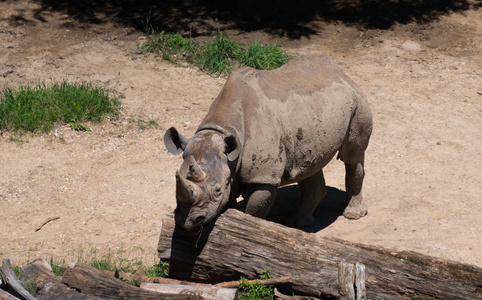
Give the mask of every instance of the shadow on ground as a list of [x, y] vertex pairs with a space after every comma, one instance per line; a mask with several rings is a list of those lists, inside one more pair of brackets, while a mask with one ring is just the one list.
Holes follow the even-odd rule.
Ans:
[[[116, 22], [142, 30], [149, 26], [168, 31], [185, 33], [194, 36], [211, 34], [216, 28], [244, 31], [262, 30], [276, 36], [297, 39], [303, 36], [308, 37], [319, 32], [321, 28], [312, 21], [341, 22], [350, 25], [370, 28], [387, 29], [397, 23], [405, 24], [414, 21], [421, 23], [429, 22], [449, 13], [471, 9], [478, 9], [482, 6], [479, 1], [471, 0], [281, 0], [276, 2], [265, 0], [167, 0], [163, 1], [153, 0], [95, 0], [91, 1], [41, 0], [32, 0], [41, 6], [34, 13], [35, 17], [42, 22], [46, 21], [44, 14], [53, 11], [64, 13], [78, 22], [84, 24], [98, 24], [108, 22]], [[14, 25], [16, 19], [22, 19], [22, 11], [17, 14], [9, 17]], [[2, 2], [13, 0], [0, 0]]]
[[[347, 205], [346, 200], [345, 192], [333, 187], [327, 187], [327, 194], [320, 202], [314, 213], [315, 223], [311, 226], [301, 229], [304, 231], [314, 233], [322, 230], [336, 221], [342, 214]], [[283, 187], [278, 190], [276, 201], [267, 218], [268, 220], [282, 224], [290, 216], [297, 211], [297, 208], [300, 202], [300, 191], [298, 185], [292, 185], [290, 186]]]

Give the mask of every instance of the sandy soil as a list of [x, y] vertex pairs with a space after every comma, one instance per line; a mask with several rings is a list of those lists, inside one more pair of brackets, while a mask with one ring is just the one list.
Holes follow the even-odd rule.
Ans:
[[[64, 79], [74, 81], [90, 81], [102, 84], [121, 98], [124, 111], [119, 119], [90, 126], [93, 132], [77, 132], [62, 124], [49, 134], [16, 136], [3, 131], [0, 141], [0, 258], [8, 257], [17, 265], [38, 258], [57, 258], [72, 262], [88, 256], [110, 253], [126, 259], [139, 259], [148, 265], [155, 261], [157, 243], [164, 215], [175, 208], [174, 173], [181, 160], [167, 153], [162, 142], [163, 131], [174, 125], [187, 136], [191, 135], [223, 85], [225, 78], [214, 78], [194, 68], [174, 66], [155, 57], [135, 54], [143, 35], [132, 27], [113, 21], [83, 23], [62, 10], [47, 11], [36, 1], [0, 1], [0, 88], [42, 81], [49, 82]], [[427, 23], [395, 24], [388, 29], [368, 29], [339, 22], [312, 21], [315, 32], [297, 39], [276, 36], [261, 30], [250, 32], [232, 29], [228, 32], [239, 40], [278, 41], [292, 55], [323, 53], [330, 54], [367, 95], [374, 117], [374, 130], [367, 154], [364, 194], [369, 210], [367, 217], [352, 222], [341, 217], [321, 221], [316, 235], [342, 238], [351, 241], [408, 250], [482, 266], [482, 181], [479, 173], [482, 165], [482, 9], [475, 8], [441, 15]], [[334, 162], [325, 169], [327, 185], [344, 191], [344, 170], [341, 162]], [[56, 216], [61, 217], [34, 231], [43, 221]], [[140, 123], [155, 120], [158, 125], [145, 128]]]

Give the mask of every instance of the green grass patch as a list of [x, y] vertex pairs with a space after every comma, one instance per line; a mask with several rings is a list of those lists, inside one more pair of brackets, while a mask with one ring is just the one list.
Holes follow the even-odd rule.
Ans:
[[54, 274], [59, 277], [60, 275], [61, 277], [61, 269], [67, 266], [64, 260], [60, 261], [58, 260], [54, 260], [54, 259], [52, 256], [49, 261], [50, 267], [51, 267]]
[[278, 43], [271, 45], [262, 45], [257, 41], [246, 46], [233, 41], [223, 32], [218, 30], [214, 33], [209, 41], [202, 43], [195, 42], [190, 38], [185, 38], [177, 33], [167, 33], [163, 31], [158, 31], [151, 29], [146, 33], [146, 40], [140, 47], [140, 53], [154, 53], [160, 55], [167, 61], [174, 62], [184, 61], [190, 64], [195, 65], [211, 74], [229, 74], [234, 68], [239, 67], [247, 66], [263, 70], [275, 69], [286, 63], [290, 58], [285, 51], [280, 48]]
[[88, 121], [94, 122], [100, 122], [104, 116], [109, 115], [113, 117], [117, 116], [120, 105], [120, 101], [103, 88], [90, 83], [71, 83], [64, 81], [59, 83], [54, 83], [49, 85], [42, 83], [35, 86], [25, 85], [14, 89], [6, 87], [0, 97], [0, 130], [36, 132], [47, 132], [54, 127], [55, 123], [69, 123], [72, 129], [79, 130], [89, 130], [91, 129], [81, 123]]
[[169, 265], [167, 262], [163, 262], [161, 261], [160, 263], [146, 268], [145, 271], [145, 275], [149, 277], [162, 277], [167, 278], [168, 276]]
[[[274, 286], [270, 285], [265, 285], [258, 283], [248, 283], [245, 278], [242, 278], [239, 287], [239, 300], [245, 300], [274, 299]], [[267, 279], [271, 278], [269, 270], [265, 270], [264, 274], [260, 276], [260, 279]]]
[[199, 45], [199, 49], [197, 55], [193, 55], [191, 63], [198, 65], [201, 69], [206, 70], [211, 74], [217, 74], [224, 73], [229, 74], [234, 68], [237, 60], [240, 56], [242, 52], [242, 48], [240, 44], [235, 43], [226, 36], [228, 35], [218, 30], [213, 36], [213, 40], [209, 42]]
[[21, 269], [21, 267], [17, 265], [13, 266], [12, 267], [12, 268], [16, 276], [19, 276]]
[[127, 273], [133, 273], [144, 266], [141, 261], [130, 261], [126, 259], [117, 256], [112, 253], [108, 253], [99, 258], [95, 257], [88, 261], [83, 262], [97, 269], [103, 271], [113, 271], [113, 272], [117, 271]]
[[241, 65], [250, 67], [262, 70], [268, 70], [275, 69], [283, 65], [288, 61], [288, 57], [286, 53], [280, 48], [278, 42], [273, 45], [260, 45], [258, 41], [255, 42], [247, 46], [245, 50], [239, 58]]
[[162, 58], [168, 61], [173, 62], [184, 56], [188, 53], [190, 54], [195, 53], [196, 48], [196, 44], [192, 40], [183, 38], [180, 34], [174, 33], [165, 33], [164, 31], [158, 32], [160, 31], [149, 30], [148, 34], [146, 34], [146, 40], [141, 46], [141, 52], [146, 53], [152, 53], [161, 54]]

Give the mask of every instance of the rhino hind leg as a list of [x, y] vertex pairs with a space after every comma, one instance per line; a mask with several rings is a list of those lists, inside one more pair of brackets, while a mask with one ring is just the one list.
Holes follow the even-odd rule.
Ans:
[[364, 155], [361, 155], [361, 158], [354, 162], [345, 162], [345, 168], [346, 172], [345, 181], [347, 202], [347, 206], [343, 212], [343, 216], [349, 219], [358, 219], [365, 216], [367, 213], [367, 208], [363, 200], [362, 191], [363, 180], [365, 175], [364, 168]]
[[315, 220], [313, 216], [313, 213], [322, 199], [326, 196], [327, 191], [324, 177], [322, 169], [316, 174], [301, 181], [298, 184], [300, 188], [301, 196], [301, 203], [296, 214], [293, 215], [288, 219], [287, 224], [288, 226], [300, 228], [306, 227], [314, 224]]
[[254, 184], [246, 187], [242, 194], [243, 198], [247, 200], [246, 208], [245, 212], [248, 214], [256, 217], [265, 218], [272, 206], [276, 197], [277, 187], [275, 186], [259, 184]]
[[346, 139], [340, 149], [338, 156], [345, 164], [345, 181], [347, 206], [342, 214], [349, 219], [358, 219], [367, 215], [367, 208], [363, 200], [362, 191], [362, 187], [365, 174], [364, 167], [365, 150], [367, 149], [373, 125], [372, 120], [371, 113], [366, 102], [362, 101], [359, 105], [350, 125]]

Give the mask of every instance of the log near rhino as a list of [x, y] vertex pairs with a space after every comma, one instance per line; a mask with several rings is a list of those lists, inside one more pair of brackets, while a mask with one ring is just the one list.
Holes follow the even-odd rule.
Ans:
[[183, 137], [173, 126], [164, 135], [165, 148], [172, 154], [183, 154], [183, 162], [176, 174], [176, 202], [175, 217], [177, 224], [189, 230], [199, 227], [215, 218], [224, 208], [234, 206], [240, 194], [247, 201], [245, 212], [256, 217], [266, 217], [275, 199], [278, 187], [298, 182], [301, 192], [301, 201], [297, 212], [287, 220], [287, 225], [299, 227], [308, 226], [314, 222], [313, 212], [326, 193], [326, 187], [322, 169], [335, 155], [344, 162], [346, 171], [346, 195], [348, 204], [343, 214], [349, 219], [357, 219], [366, 215], [367, 209], [363, 201], [362, 188], [364, 177], [364, 159], [372, 129], [372, 117], [367, 101], [360, 90], [335, 64], [329, 56], [304, 56], [293, 59], [281, 68], [270, 71], [261, 71], [250, 68], [241, 68], [232, 73], [192, 138]]

